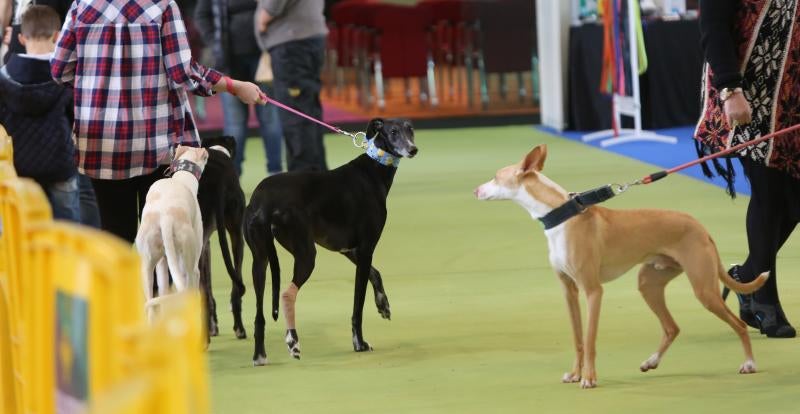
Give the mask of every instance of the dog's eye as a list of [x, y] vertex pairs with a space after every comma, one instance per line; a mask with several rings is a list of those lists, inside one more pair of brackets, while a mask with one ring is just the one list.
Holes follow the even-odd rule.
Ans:
[[391, 129], [391, 133], [393, 136], [397, 135], [397, 133], [398, 131], [394, 129], [392, 131]]

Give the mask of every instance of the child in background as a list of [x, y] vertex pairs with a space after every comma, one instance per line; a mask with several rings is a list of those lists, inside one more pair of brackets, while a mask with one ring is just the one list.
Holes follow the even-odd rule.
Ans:
[[14, 148], [14, 164], [19, 176], [32, 178], [42, 186], [52, 207], [54, 218], [80, 222], [80, 203], [78, 185], [79, 178], [74, 158], [75, 150], [72, 137], [73, 88], [57, 84], [50, 76], [50, 60], [60, 28], [60, 19], [56, 11], [47, 6], [31, 5], [21, 17], [21, 32], [18, 39], [26, 49], [26, 53], [11, 55], [6, 65], [0, 69], [0, 121], [12, 137]]

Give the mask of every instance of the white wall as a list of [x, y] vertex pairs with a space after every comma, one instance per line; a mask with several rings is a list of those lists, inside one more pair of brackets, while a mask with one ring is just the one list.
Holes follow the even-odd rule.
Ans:
[[564, 0], [536, 0], [537, 32], [540, 81], [540, 90], [541, 120], [543, 125], [560, 130], [565, 129], [567, 124], [567, 66], [569, 31], [572, 18], [572, 1]]

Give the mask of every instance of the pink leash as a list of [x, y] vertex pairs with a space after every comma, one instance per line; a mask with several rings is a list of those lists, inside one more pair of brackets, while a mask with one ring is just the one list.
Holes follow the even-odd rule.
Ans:
[[[262, 98], [266, 101], [266, 104], [272, 104], [280, 108], [295, 114], [320, 125], [336, 133], [351, 137], [354, 145], [358, 148], [366, 148], [366, 134], [362, 132], [354, 133], [348, 132], [324, 122], [290, 107], [267, 96], [266, 94], [262, 94]], [[361, 142], [359, 142], [359, 138], [361, 138]]]

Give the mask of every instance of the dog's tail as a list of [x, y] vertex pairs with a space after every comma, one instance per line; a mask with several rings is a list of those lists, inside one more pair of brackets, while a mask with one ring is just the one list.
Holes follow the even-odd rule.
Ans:
[[163, 215], [161, 218], [159, 223], [162, 235], [163, 245], [167, 263], [171, 273], [173, 282], [177, 291], [183, 291], [186, 287], [184, 284], [185, 280], [177, 272], [181, 269], [179, 256], [177, 252], [175, 241], [175, 233], [173, 227], [173, 221], [166, 216], [168, 215]]
[[725, 270], [724, 266], [720, 263], [718, 267], [719, 271], [719, 278], [725, 286], [734, 291], [741, 294], [749, 294], [754, 292], [763, 286], [769, 277], [769, 271], [762, 273], [753, 280], [745, 283], [738, 281], [729, 275]]
[[266, 219], [266, 250], [269, 266], [271, 271], [272, 285], [272, 312], [273, 320], [277, 320], [278, 316], [280, 283], [280, 268], [279, 261], [275, 245], [274, 235], [273, 235], [269, 218]]
[[218, 205], [215, 210], [216, 216], [217, 231], [222, 255], [227, 271], [233, 281], [235, 279], [236, 271], [231, 258], [231, 254], [229, 249], [225, 224], [224, 212], [225, 206], [225, 199], [220, 196]]
[[272, 275], [272, 314], [273, 320], [277, 320], [278, 316], [280, 283], [280, 267], [277, 253], [274, 242], [274, 237], [271, 227], [271, 217], [264, 217], [263, 211], [253, 213], [252, 206], [248, 206], [245, 213], [245, 238], [253, 254], [253, 273], [254, 285], [257, 278], [264, 278], [266, 269], [262, 268], [265, 264], [261, 261], [265, 256]]

